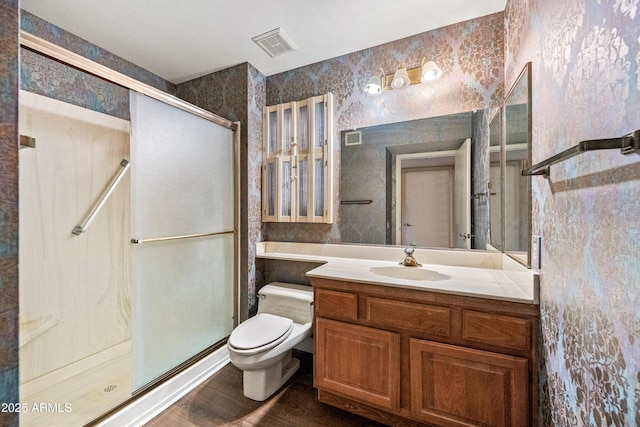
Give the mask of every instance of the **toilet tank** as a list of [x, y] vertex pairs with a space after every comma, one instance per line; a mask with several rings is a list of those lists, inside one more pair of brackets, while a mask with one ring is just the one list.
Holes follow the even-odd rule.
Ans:
[[258, 313], [268, 313], [292, 319], [294, 323], [303, 324], [313, 321], [313, 290], [311, 286], [279, 282], [273, 282], [261, 288], [258, 293], [259, 298], [258, 303]]

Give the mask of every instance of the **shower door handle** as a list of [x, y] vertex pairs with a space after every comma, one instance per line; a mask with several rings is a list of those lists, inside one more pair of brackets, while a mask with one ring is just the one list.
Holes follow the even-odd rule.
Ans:
[[215, 236], [229, 234], [235, 234], [237, 230], [226, 230], [226, 231], [206, 233], [202, 233], [186, 235], [179, 235], [167, 237], [152, 238], [144, 239], [140, 239], [132, 238], [131, 241], [132, 244], [139, 244], [156, 242], [176, 240], [203, 237]]

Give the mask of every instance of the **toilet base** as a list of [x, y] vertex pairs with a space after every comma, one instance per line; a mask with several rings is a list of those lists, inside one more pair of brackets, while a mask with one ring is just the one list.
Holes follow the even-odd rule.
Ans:
[[243, 370], [243, 393], [245, 397], [257, 401], [264, 401], [277, 391], [298, 369], [300, 365], [300, 361], [296, 358], [291, 357], [291, 350], [289, 350], [284, 358], [269, 368], [252, 371]]

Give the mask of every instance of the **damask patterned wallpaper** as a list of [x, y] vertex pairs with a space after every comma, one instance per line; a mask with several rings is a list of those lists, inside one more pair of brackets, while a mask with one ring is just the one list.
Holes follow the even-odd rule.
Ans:
[[[640, 213], [640, 155], [622, 156], [618, 150], [586, 153], [551, 167], [550, 178], [533, 177], [533, 234], [542, 236], [541, 303], [543, 355], [541, 398], [542, 419], [546, 425], [561, 426], [605, 425], [626, 426], [640, 425], [640, 247], [640, 225], [628, 219]], [[537, 162], [572, 146], [581, 140], [622, 136], [640, 127], [640, 0], [509, 0], [505, 13], [506, 33], [506, 88], [510, 86], [526, 62], [532, 61], [533, 162]]]
[[20, 18], [21, 22], [21, 29], [42, 38], [68, 50], [83, 56], [105, 66], [164, 91], [168, 93], [173, 93], [175, 89], [175, 85], [150, 72], [87, 41], [26, 11], [21, 10]]
[[[18, 0], [1, 0], [0, 5], [0, 165], [0, 403], [19, 402], [18, 353], [19, 349], [18, 336], [18, 122], [19, 59], [18, 50], [19, 9]], [[1, 411], [0, 416], [0, 425], [10, 427], [18, 426], [19, 415], [15, 412]]]
[[[129, 90], [73, 68], [26, 49], [21, 48], [20, 87], [25, 90], [65, 102], [125, 119], [129, 120]], [[42, 19], [26, 11], [21, 11], [20, 18], [21, 29], [119, 72], [171, 94], [175, 92], [175, 85], [149, 72]]]
[[[267, 105], [304, 99], [311, 96], [331, 92], [335, 99], [334, 121], [336, 157], [339, 149], [339, 131], [344, 130], [470, 111], [500, 105], [503, 96], [504, 32], [504, 13], [497, 13], [434, 30], [268, 77], [267, 82]], [[361, 91], [370, 76], [384, 70], [385, 74], [392, 74], [402, 61], [408, 69], [420, 66], [423, 57], [434, 60], [444, 71], [442, 78], [428, 85], [414, 85], [402, 91], [387, 91], [377, 97], [368, 97]], [[311, 224], [289, 224], [267, 223], [264, 228], [264, 240], [340, 243], [339, 190], [340, 166], [337, 160], [334, 165], [334, 216], [336, 220], [334, 225]]]

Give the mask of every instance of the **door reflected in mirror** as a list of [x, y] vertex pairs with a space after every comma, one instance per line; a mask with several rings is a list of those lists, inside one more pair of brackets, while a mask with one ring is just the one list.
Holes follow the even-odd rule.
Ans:
[[471, 148], [471, 139], [467, 138], [457, 149], [453, 150], [425, 152], [408, 155], [397, 155], [395, 168], [401, 179], [396, 178], [396, 217], [396, 244], [407, 245], [415, 244], [421, 246], [471, 249], [471, 206], [470, 202], [471, 168], [470, 156]]

